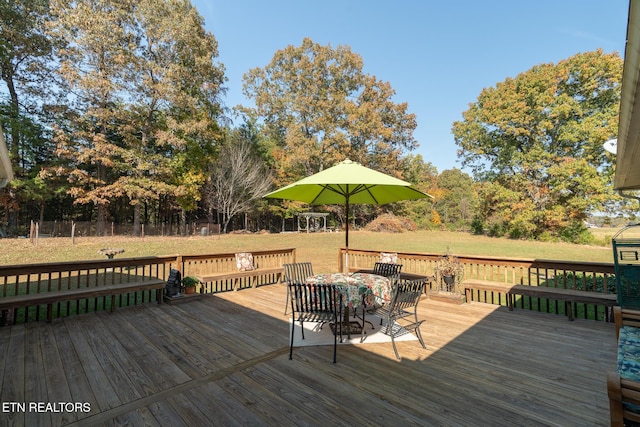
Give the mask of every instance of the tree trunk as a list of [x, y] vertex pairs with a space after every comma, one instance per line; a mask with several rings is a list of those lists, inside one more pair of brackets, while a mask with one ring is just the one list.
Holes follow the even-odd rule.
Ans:
[[97, 204], [96, 217], [96, 235], [98, 236], [102, 236], [105, 234], [106, 230], [106, 225], [105, 220], [106, 216], [105, 212], [106, 212], [105, 206], [101, 204]]
[[12, 121], [11, 126], [11, 143], [9, 146], [10, 153], [13, 158], [19, 165], [24, 166], [20, 160], [20, 137], [19, 114], [19, 102], [13, 79], [13, 75], [11, 74], [4, 78], [9, 92], [11, 101], [10, 116]]
[[139, 237], [141, 233], [140, 234], [141, 226], [140, 228], [141, 220], [141, 208], [140, 203], [138, 203], [134, 205], [133, 231], [133, 235]]
[[225, 213], [223, 213], [223, 222], [224, 220], [223, 229], [223, 233], [226, 234], [228, 229], [228, 226], [232, 218], [232, 217]]
[[[101, 236], [105, 234], [106, 230], [106, 223], [105, 225], [106, 217], [106, 206], [101, 203], [97, 205], [96, 231], [96, 235]], [[102, 162], [98, 162], [97, 167], [97, 176], [98, 180], [104, 182], [106, 178], [106, 168]]]
[[39, 223], [42, 224], [44, 220], [45, 203], [43, 200], [40, 204], [39, 209]]
[[187, 233], [186, 215], [186, 211], [184, 209], [180, 209], [180, 223], [181, 235], [186, 237]]

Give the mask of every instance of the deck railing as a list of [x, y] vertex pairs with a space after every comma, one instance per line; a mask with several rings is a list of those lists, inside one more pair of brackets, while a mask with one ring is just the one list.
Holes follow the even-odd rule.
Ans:
[[[606, 293], [616, 293], [614, 264], [610, 263], [495, 257], [458, 255], [453, 253], [464, 267], [464, 278], [487, 280], [506, 283], [559, 288]], [[397, 252], [398, 263], [403, 265], [402, 272], [419, 274], [429, 276], [435, 276], [435, 263], [445, 254], [405, 252]], [[348, 271], [371, 268], [380, 257], [380, 253], [389, 251], [348, 249]], [[521, 307], [550, 312], [558, 312], [550, 303], [545, 305], [521, 298], [519, 302]], [[342, 247], [339, 251], [339, 263], [340, 271], [344, 271], [347, 264], [347, 249]], [[582, 317], [595, 318], [599, 319], [604, 317], [585, 309]], [[500, 302], [502, 300], [492, 298], [491, 300]]]
[[[179, 262], [182, 267], [182, 272], [183, 276], [194, 276], [226, 272], [237, 271], [235, 253], [221, 253], [217, 254], [197, 255], [188, 255], [179, 257]], [[261, 268], [280, 267], [286, 263], [293, 263], [296, 259], [296, 250], [292, 248], [256, 251], [247, 251], [252, 253], [255, 268]], [[208, 293], [225, 292], [233, 289], [235, 284], [233, 279], [207, 283], [205, 288], [201, 289], [201, 292]], [[259, 278], [259, 284], [265, 284], [272, 283], [280, 278], [273, 275], [269, 275]], [[251, 278], [248, 277], [239, 279], [239, 290], [251, 286], [250, 282]]]
[[[57, 291], [82, 287], [90, 287], [141, 281], [151, 278], [167, 280], [171, 269], [178, 269], [183, 277], [201, 273], [237, 270], [234, 253], [220, 253], [199, 255], [173, 255], [153, 257], [125, 258], [117, 258], [105, 260], [93, 260], [0, 266], [0, 298], [18, 295]], [[98, 297], [59, 303], [53, 307], [53, 317], [60, 317], [111, 308], [111, 299], [107, 297]], [[272, 267], [295, 261], [295, 248], [272, 250], [252, 251], [256, 266]], [[36, 306], [14, 309], [8, 316], [9, 323], [21, 323], [32, 320], [43, 320], [46, 316], [46, 306]], [[116, 301], [116, 306], [133, 305], [156, 300], [154, 291], [128, 293], [119, 297]], [[201, 292], [221, 292], [233, 289], [232, 281], [221, 281], [208, 284], [209, 288], [201, 288]], [[271, 278], [263, 278], [261, 284], [265, 283]], [[249, 285], [241, 283], [240, 289]]]
[[[143, 280], [154, 277], [166, 280], [172, 267], [180, 270], [183, 276], [230, 271], [236, 270], [235, 253], [220, 253], [199, 255], [176, 255], [153, 257], [130, 258], [0, 266], [0, 297], [68, 289], [81, 286], [97, 286]], [[555, 287], [609, 293], [615, 293], [615, 275], [613, 263], [603, 263], [457, 255], [465, 270], [465, 278], [471, 278], [526, 285]], [[403, 272], [433, 276], [436, 262], [443, 254], [430, 253], [398, 252], [398, 262], [403, 264]], [[59, 304], [54, 309], [54, 317], [110, 308], [110, 298], [101, 297]], [[251, 252], [258, 267], [272, 267], [296, 261], [295, 248]], [[349, 249], [349, 270], [368, 269], [378, 260], [382, 251]], [[36, 306], [15, 310], [13, 321], [42, 320], [45, 315], [45, 307]], [[148, 292], [148, 297], [141, 293], [128, 294], [117, 301], [117, 305], [131, 305], [156, 299], [154, 292]], [[213, 293], [232, 290], [234, 285], [232, 279], [209, 284], [199, 292]], [[339, 249], [339, 271], [345, 271], [346, 249]], [[260, 284], [273, 283], [274, 277], [265, 277]], [[248, 282], [239, 284], [240, 289], [250, 286]], [[542, 308], [529, 304], [535, 309]]]

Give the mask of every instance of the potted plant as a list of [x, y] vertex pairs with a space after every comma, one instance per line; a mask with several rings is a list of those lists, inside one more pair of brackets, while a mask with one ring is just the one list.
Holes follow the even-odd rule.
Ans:
[[444, 283], [448, 292], [455, 292], [457, 287], [462, 281], [464, 273], [464, 267], [456, 257], [447, 253], [447, 254], [443, 256], [437, 261], [434, 269], [438, 283]]
[[198, 283], [199, 283], [198, 279], [192, 276], [187, 276], [183, 278], [182, 283], [185, 289], [185, 294], [191, 294], [195, 292], [195, 288]]

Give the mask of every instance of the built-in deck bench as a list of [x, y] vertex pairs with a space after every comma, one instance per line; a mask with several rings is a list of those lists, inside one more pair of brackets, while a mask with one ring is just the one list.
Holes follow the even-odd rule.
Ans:
[[612, 427], [622, 427], [625, 419], [640, 424], [640, 311], [627, 309], [623, 309], [618, 306], [613, 308], [618, 343], [616, 371], [607, 374], [607, 385], [610, 408], [610, 422]]
[[564, 302], [567, 315], [569, 320], [573, 320], [574, 312], [576, 305], [580, 303], [606, 306], [605, 316], [606, 321], [610, 321], [610, 312], [613, 307], [617, 305], [617, 298], [615, 294], [607, 294], [595, 292], [539, 286], [519, 285], [490, 281], [471, 279], [467, 279], [463, 283], [466, 298], [468, 302], [473, 300], [473, 290], [505, 294], [508, 308], [511, 312], [515, 304], [515, 296], [517, 295], [558, 300]]
[[153, 278], [148, 280], [98, 286], [82, 287], [25, 294], [0, 297], [0, 310], [2, 313], [1, 325], [6, 323], [7, 310], [47, 304], [47, 321], [51, 323], [53, 312], [53, 303], [106, 296], [111, 296], [111, 312], [115, 309], [115, 300], [116, 296], [127, 293], [141, 291], [156, 290], [156, 297], [159, 304], [162, 302], [162, 293], [166, 283], [164, 280]]
[[258, 268], [246, 271], [241, 271], [221, 272], [200, 274], [196, 276], [201, 283], [205, 283], [226, 280], [233, 280], [234, 282], [233, 288], [236, 292], [239, 288], [239, 280], [243, 278], [251, 278], [251, 285], [253, 288], [257, 287], [257, 278], [265, 276], [274, 275], [279, 278], [276, 280], [281, 282], [285, 268], [281, 267], [276, 267]]

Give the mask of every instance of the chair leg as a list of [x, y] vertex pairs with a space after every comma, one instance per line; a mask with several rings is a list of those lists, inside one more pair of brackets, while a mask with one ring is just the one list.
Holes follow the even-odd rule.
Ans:
[[289, 306], [290, 295], [289, 294], [289, 289], [287, 289], [286, 300], [284, 315], [287, 315], [287, 313]]
[[[333, 359], [333, 364], [337, 363], [337, 330], [335, 330], [333, 331], [334, 339]], [[336, 320], [334, 324], [337, 326], [333, 328], [337, 329], [338, 327], [338, 321]], [[341, 333], [341, 325], [339, 326], [340, 330], [340, 335]]]
[[340, 309], [339, 314], [334, 315], [334, 331], [333, 329], [334, 340], [333, 363], [337, 363], [337, 339], [338, 333], [340, 336], [340, 342], [343, 343], [342, 332], [342, 313]]
[[295, 325], [296, 321], [294, 317], [292, 317], [291, 335], [290, 344], [290, 349], [289, 360], [292, 360], [292, 356], [294, 337]]
[[373, 330], [373, 326], [371, 322], [366, 321], [366, 308], [363, 304], [363, 314], [362, 319], [363, 323], [361, 331], [361, 336], [360, 341], [361, 343], [364, 341], [365, 329], [365, 324], [367, 323], [371, 324]]
[[396, 345], [394, 338], [395, 333], [394, 335], [393, 331], [391, 331], [391, 335], [390, 333], [393, 349], [397, 360], [401, 360], [401, 359], [397, 350]]
[[426, 347], [422, 337], [421, 332], [419, 326], [421, 325], [418, 325], [415, 330], [416, 334], [423, 349], [426, 349]]
[[415, 333], [423, 349], [426, 349], [423, 339], [421, 334], [420, 327], [423, 321], [418, 321], [417, 313], [414, 313], [415, 321]]

